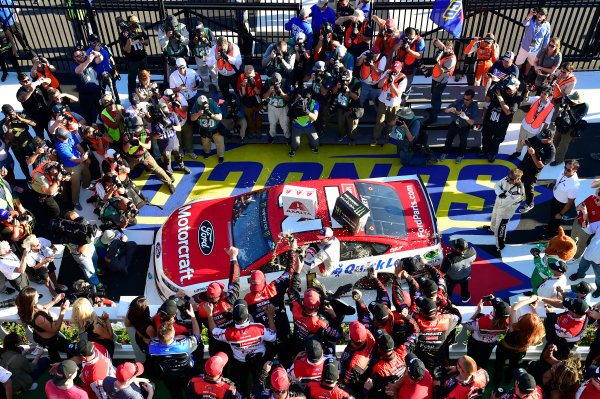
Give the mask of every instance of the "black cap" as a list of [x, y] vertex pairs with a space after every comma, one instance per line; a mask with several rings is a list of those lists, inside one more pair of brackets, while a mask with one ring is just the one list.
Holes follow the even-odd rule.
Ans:
[[524, 393], [530, 393], [534, 391], [537, 385], [535, 380], [533, 376], [524, 369], [520, 368], [514, 371], [515, 379], [520, 390]]
[[539, 140], [543, 140], [552, 139], [554, 135], [554, 131], [548, 128], [545, 128], [547, 129], [543, 129], [540, 133], [538, 133], [537, 137]]
[[4, 114], [7, 114], [13, 112], [14, 110], [13, 106], [9, 104], [4, 104], [1, 109]]
[[587, 282], [583, 281], [575, 285], [571, 285], [571, 290], [575, 293], [586, 295], [593, 291], [593, 287]]
[[72, 356], [81, 356], [88, 357], [94, 355], [95, 349], [92, 343], [86, 339], [82, 339], [75, 343], [70, 344], [67, 352]]
[[242, 299], [238, 299], [234, 304], [233, 311], [233, 319], [236, 324], [241, 324], [247, 322], [249, 317], [248, 314], [248, 310], [247, 303], [246, 301]]
[[423, 266], [421, 264], [418, 258], [414, 257], [408, 257], [410, 258], [406, 258], [402, 259], [402, 261], [403, 269], [407, 271], [408, 274], [412, 275], [421, 270]]
[[424, 377], [426, 369], [424, 364], [417, 356], [412, 353], [408, 353], [405, 358], [405, 362], [407, 369], [408, 374], [412, 380], [419, 381]]
[[58, 366], [56, 370], [56, 374], [53, 378], [54, 384], [58, 387], [64, 386], [70, 378], [74, 376], [77, 372], [78, 367], [74, 361], [70, 360], [63, 360]]
[[421, 293], [426, 297], [431, 298], [438, 292], [438, 285], [432, 280], [424, 277], [420, 277], [417, 281], [418, 284], [420, 288]]
[[323, 365], [322, 380], [323, 382], [331, 384], [337, 382], [339, 377], [339, 373], [336, 360], [331, 358], [330, 358], [325, 361], [324, 367]]
[[416, 298], [415, 302], [417, 307], [418, 307], [423, 314], [427, 315], [431, 315], [435, 314], [436, 310], [436, 305], [431, 299], [421, 296], [417, 298]]
[[98, 35], [94, 34], [90, 34], [88, 37], [88, 39], [89, 43], [100, 42], [100, 39]]
[[372, 313], [375, 320], [381, 323], [386, 323], [389, 317], [389, 312], [385, 305], [375, 302], [371, 302], [368, 307], [369, 311]]
[[172, 299], [168, 299], [160, 306], [159, 311], [159, 313], [161, 318], [166, 319], [170, 318], [176, 315], [178, 310], [176, 302]]
[[506, 302], [500, 298], [493, 298], [491, 302], [497, 316], [504, 317], [509, 317], [510, 315], [510, 305]]
[[64, 110], [66, 108], [61, 104], [55, 104], [52, 108], [52, 110], [53, 114], [57, 114]]
[[387, 353], [393, 351], [395, 348], [395, 344], [392, 338], [388, 333], [383, 330], [377, 330], [377, 343], [379, 348], [382, 352]]
[[597, 382], [600, 382], [600, 367], [589, 367], [586, 372], [587, 376], [588, 374], [590, 378], [596, 379]]
[[322, 346], [319, 340], [313, 337], [310, 337], [305, 340], [305, 345], [307, 357], [308, 360], [314, 363], [321, 359], [323, 356], [323, 351]]
[[575, 299], [568, 297], [563, 299], [563, 306], [567, 309], [571, 311], [580, 316], [585, 315], [589, 309], [589, 305], [582, 299], [579, 298]]
[[457, 249], [462, 251], [468, 248], [468, 244], [464, 239], [460, 238], [456, 239], [451, 242], [453, 248]]
[[553, 270], [557, 271], [561, 273], [567, 273], [568, 269], [568, 265], [563, 261], [559, 260], [555, 262], [548, 261], [548, 266]]

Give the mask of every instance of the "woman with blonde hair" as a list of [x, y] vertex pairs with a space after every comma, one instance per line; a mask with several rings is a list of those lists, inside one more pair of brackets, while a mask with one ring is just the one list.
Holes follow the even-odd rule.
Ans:
[[35, 342], [48, 350], [49, 356], [52, 363], [60, 362], [61, 358], [59, 352], [66, 352], [70, 342], [64, 337], [60, 331], [65, 313], [69, 306], [69, 301], [65, 299], [60, 308], [59, 316], [56, 320], [48, 313], [49, 309], [64, 299], [65, 296], [63, 292], [57, 296], [51, 301], [45, 305], [38, 304], [39, 295], [36, 289], [30, 286], [25, 286], [19, 293], [15, 299], [19, 317], [24, 325], [29, 325], [33, 330], [33, 337]]
[[[493, 378], [496, 387], [502, 384], [502, 374], [505, 362], [508, 361], [509, 368], [505, 376], [511, 376], [514, 370], [518, 369], [518, 363], [525, 355], [529, 347], [534, 344], [539, 343], [544, 335], [544, 328], [542, 320], [535, 312], [535, 307], [539, 300], [536, 295], [512, 305], [510, 312], [508, 331], [503, 340], [498, 343], [496, 351], [496, 361]], [[527, 305], [531, 305], [533, 313], [526, 313], [518, 318], [518, 310]]]
[[105, 347], [112, 358], [114, 354], [115, 344], [113, 338], [113, 330], [109, 319], [109, 315], [105, 310], [99, 318], [90, 301], [86, 298], [78, 298], [72, 305], [71, 323], [79, 329], [79, 334], [86, 333], [88, 341], [99, 343]]
[[56, 273], [56, 267], [54, 263], [55, 256], [57, 249], [49, 240], [32, 234], [24, 239], [22, 245], [23, 249], [27, 250], [24, 256], [27, 266], [33, 269], [32, 277], [41, 281], [48, 289], [52, 297], [55, 297], [57, 294], [55, 290], [66, 291], [66, 287], [58, 283]]

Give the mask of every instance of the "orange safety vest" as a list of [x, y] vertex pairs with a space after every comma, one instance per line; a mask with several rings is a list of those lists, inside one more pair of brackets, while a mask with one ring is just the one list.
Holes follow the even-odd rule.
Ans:
[[456, 66], [456, 57], [454, 54], [443, 58], [437, 63], [436, 64], [433, 69], [433, 76], [437, 78], [438, 77], [442, 74], [441, 64], [442, 65], [448, 59], [454, 59], [454, 64], [450, 70], [449, 73], [450, 78], [452, 76]]
[[376, 81], [380, 78], [381, 74], [376, 72], [381, 62], [381, 58], [374, 64], [375, 68], [371, 69], [368, 65], [367, 67], [364, 62], [361, 66], [360, 75], [362, 80], [366, 80], [369, 76], [369, 72], [374, 83]]
[[[18, 240], [22, 240], [24, 238], [28, 235], [28, 229], [26, 225], [19, 225], [19, 233]], [[7, 227], [12, 231], [10, 232], [14, 231], [14, 227], [12, 223], [9, 223], [4, 220], [0, 222], [1, 224], [6, 226]], [[9, 213], [14, 217], [16, 217], [19, 213], [13, 210]]]
[[[412, 54], [408, 53], [405, 49], [402, 48], [397, 51], [397, 58], [401, 61], [402, 61], [404, 65], [408, 66], [413, 65], [416, 61], [417, 60]], [[409, 46], [411, 50], [416, 51], [416, 47], [419, 42], [421, 39], [421, 37], [417, 35], [415, 39], [411, 45]]]
[[539, 107], [540, 103], [540, 99], [538, 99], [530, 109], [526, 115], [525, 120], [533, 129], [539, 128], [543, 123], [552, 110], [554, 106], [551, 102], [536, 116], [535, 116]]
[[54, 88], [58, 88], [59, 86], [59, 82], [57, 79], [46, 65], [44, 65], [44, 72], [43, 74], [36, 70], [36, 75], [38, 79], [43, 78], [49, 78], [51, 82], [50, 81], [50, 86]]
[[79, 125], [76, 118], [69, 112], [66, 112], [66, 114], [72, 118], [72, 120], [69, 124], [68, 122], [67, 126], [66, 126], [61, 123], [58, 124], [60, 125], [56, 128], [61, 127], [65, 129], [70, 132], [74, 132], [78, 130], [79, 126]]
[[365, 30], [367, 22], [365, 20], [359, 30], [359, 33], [353, 41], [351, 38], [351, 34], [352, 32], [351, 25], [346, 29], [344, 42], [345, 46], [349, 48], [350, 47], [354, 44], [358, 44], [364, 41], [360, 38], [360, 35], [364, 35]]
[[[187, 116], [187, 113], [181, 110], [181, 108], [173, 108], [170, 110], [174, 112], [183, 120], [185, 120]], [[179, 102], [181, 105], [181, 101], [180, 96], [178, 91], [176, 94]], [[168, 104], [168, 100], [167, 100], [164, 95], [162, 98], [165, 102], [167, 104]]]
[[108, 148], [108, 141], [103, 137], [102, 137], [98, 139], [95, 138], [91, 139], [87, 139], [89, 142], [95, 145], [100, 143], [100, 141], [101, 141], [104, 147], [104, 151], [101, 152], [97, 151], [96, 152], [100, 155], [104, 155], [106, 151]]
[[[233, 68], [230, 62], [225, 62], [223, 58], [220, 58], [217, 63], [218, 69], [222, 71], [224, 66], [225, 68], [225, 69], [229, 71], [233, 70]], [[229, 52], [227, 53], [228, 57], [229, 57], [233, 58], [233, 47], [231, 44]], [[219, 51], [218, 47], [216, 51]]]
[[385, 53], [392, 49], [399, 38], [399, 37], [392, 34], [389, 38], [385, 39], [385, 35], [382, 39], [382, 37], [378, 35], [376, 39], [375, 44], [376, 45], [380, 48], [382, 53], [387, 56], [389, 56], [390, 55]]
[[[313, 59], [315, 62], [320, 60], [320, 58], [321, 54], [325, 53], [328, 49], [327, 50], [324, 44], [318, 52], [317, 53], [314, 49], [317, 45], [313, 46]], [[330, 48], [330, 51], [334, 51], [336, 48], [333, 43], [332, 39], [332, 35], [330, 35], [327, 43]]]
[[[386, 77], [386, 80], [382, 88], [383, 91], [386, 92], [390, 86], [389, 80]], [[393, 83], [395, 84], [406, 78], [406, 76], [402, 73], [400, 73], [398, 77]], [[392, 92], [390, 88], [390, 92], [392, 98], [396, 97], [396, 96], [393, 91]]]
[[[555, 99], [563, 96], [560, 93], [559, 88], [563, 85], [574, 81], [576, 83], [577, 80], [575, 76], [573, 74], [572, 76], [562, 81], [557, 82], [558, 87], [555, 87], [554, 90], [553, 95], [553, 99]], [[559, 78], [560, 80], [560, 75]]]
[[39, 165], [33, 170], [31, 174], [32, 178], [31, 182], [33, 185], [34, 181], [36, 172], [37, 173], [41, 173], [47, 178], [51, 185], [53, 180], [51, 176], [46, 173], [45, 168], [46, 164], [47, 164], [54, 161], [47, 161]]
[[116, 161], [115, 162], [111, 162], [104, 158], [103, 162], [107, 162], [110, 168], [110, 172], [118, 176], [121, 181], [125, 181], [126, 180], [128, 175], [125, 171], [120, 168], [121, 172], [117, 171], [117, 167], [118, 165]]

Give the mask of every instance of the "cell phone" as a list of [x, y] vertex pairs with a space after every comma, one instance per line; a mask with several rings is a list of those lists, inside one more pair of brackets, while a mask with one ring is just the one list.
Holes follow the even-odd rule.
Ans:
[[487, 296], [483, 296], [482, 299], [483, 302], [489, 302], [495, 297], [492, 295], [485, 295]]
[[316, 273], [308, 273], [307, 276], [307, 288], [314, 288], [314, 286], [313, 282], [316, 276]]

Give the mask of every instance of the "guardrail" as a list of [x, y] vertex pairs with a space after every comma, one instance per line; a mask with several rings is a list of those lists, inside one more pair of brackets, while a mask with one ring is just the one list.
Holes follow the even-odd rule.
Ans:
[[[118, 323], [124, 324], [125, 319], [130, 302], [136, 297], [133, 296], [125, 296], [120, 298], [118, 306], [114, 307], [95, 307], [96, 313], [100, 316], [104, 310], [110, 315], [110, 319], [113, 324]], [[145, 355], [136, 344], [134, 339], [131, 339], [132, 345], [127, 345], [121, 344], [115, 341], [115, 359], [134, 359], [141, 362], [145, 361]], [[466, 328], [461, 326], [456, 338], [456, 343], [450, 347], [450, 359], [456, 359], [466, 354], [467, 352], [466, 342], [468, 337]], [[16, 307], [0, 310], [0, 321], [5, 322], [14, 322], [20, 324], [20, 320], [17, 314]], [[531, 360], [539, 359], [546, 340], [538, 345], [530, 347], [524, 359]], [[476, 309], [476, 306], [458, 306], [464, 320], [468, 320], [473, 314]], [[583, 346], [579, 346], [574, 349], [584, 360], [587, 355], [590, 347]], [[31, 342], [33, 342], [32, 330], [27, 326], [25, 326], [26, 338]], [[345, 345], [337, 345], [335, 353], [339, 356], [343, 352]], [[135, 329], [129, 326], [126, 330], [131, 338], [135, 335]], [[2, 327], [0, 327], [0, 340], [9, 333]], [[55, 307], [49, 311], [56, 318], [59, 313], [59, 308]], [[159, 307], [158, 305], [150, 305], [150, 313], [155, 314]], [[64, 320], [69, 320], [71, 316], [71, 309], [66, 312]], [[492, 307], [484, 307], [483, 312], [491, 312]], [[350, 322], [356, 319], [348, 316], [344, 321]], [[205, 358], [207, 358], [208, 348], [209, 347], [205, 346]], [[490, 358], [495, 360], [495, 348]], [[288, 308], [288, 317], [291, 321], [291, 314]]]

